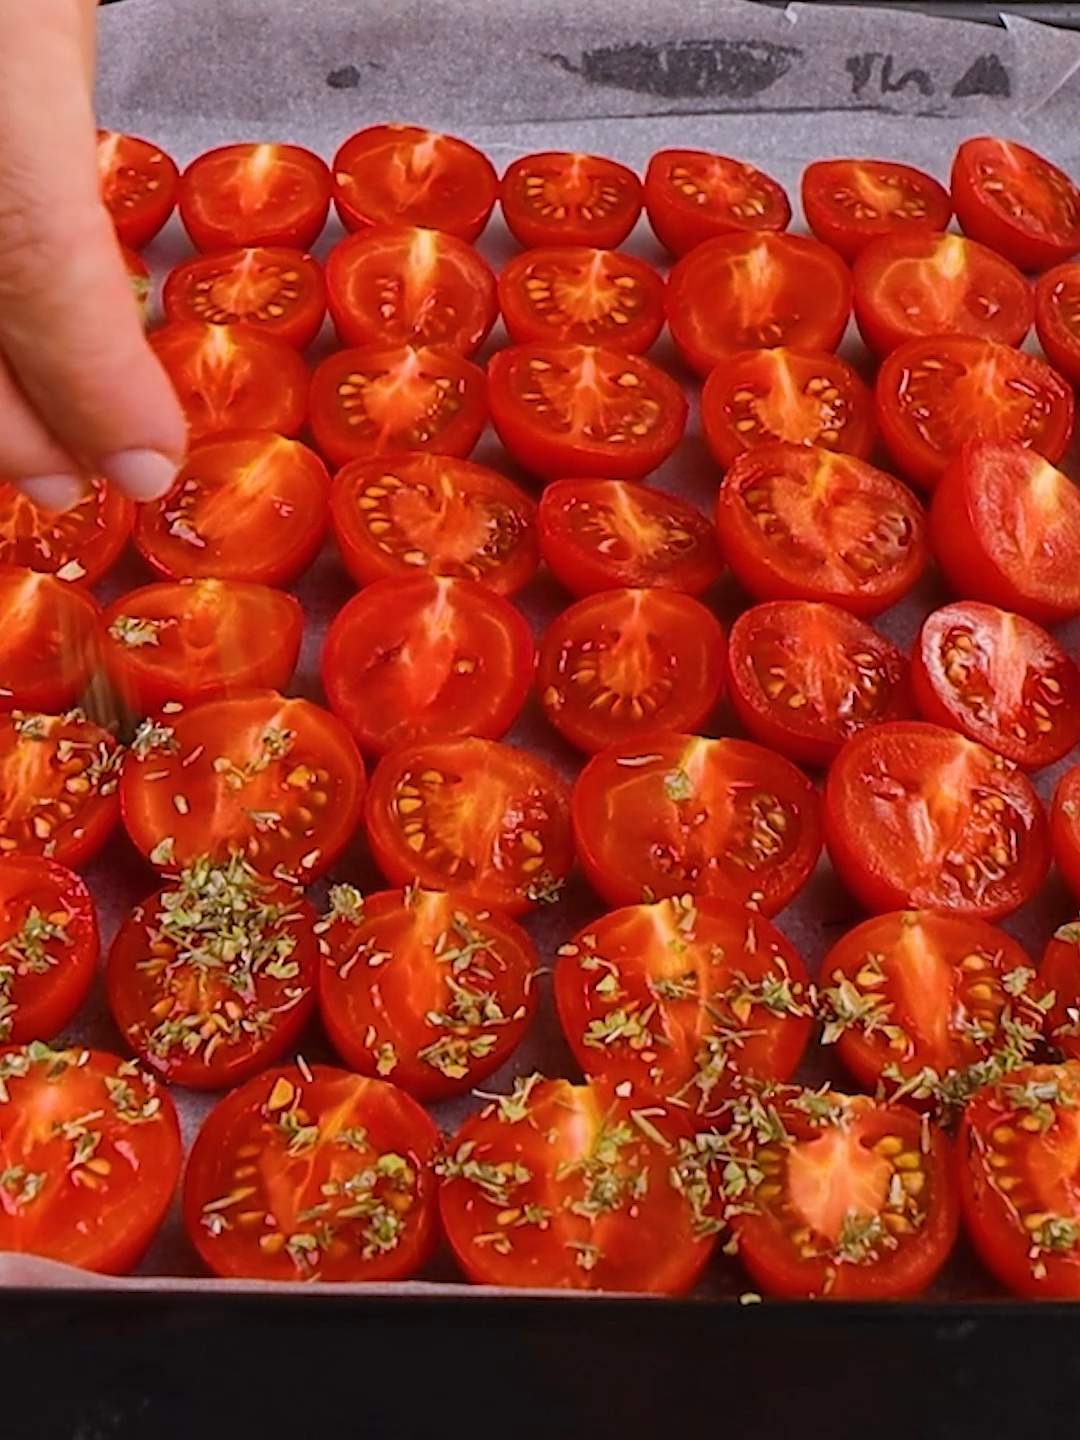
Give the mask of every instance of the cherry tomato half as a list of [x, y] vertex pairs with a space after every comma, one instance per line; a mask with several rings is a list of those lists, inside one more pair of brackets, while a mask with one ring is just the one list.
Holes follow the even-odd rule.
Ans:
[[120, 752], [113, 737], [77, 710], [61, 716], [22, 712], [0, 715], [0, 859], [5, 861], [15, 856], [41, 855], [73, 868], [86, 863], [104, 844], [120, 819], [117, 792]]
[[1030, 149], [1015, 142], [986, 136], [963, 140], [954, 157], [950, 181], [953, 207], [964, 232], [999, 252], [1024, 271], [1037, 271], [1067, 260], [1080, 249], [1080, 192], [1066, 173]]
[[1054, 267], [1038, 277], [1034, 290], [1036, 331], [1041, 345], [1052, 366], [1074, 387], [1080, 384], [1080, 263], [1071, 262]]
[[0, 866], [0, 1041], [19, 1045], [31, 1040], [48, 1040], [68, 1025], [87, 997], [95, 974], [99, 951], [99, 933], [93, 898], [81, 878], [65, 866], [38, 856], [5, 855]]
[[260, 246], [286, 246], [305, 251], [311, 247], [323, 229], [329, 210], [331, 183], [327, 166], [319, 156], [298, 146], [276, 143], [238, 143], [215, 148], [194, 159], [183, 172], [179, 183], [178, 204], [182, 222], [196, 248], [208, 252]]
[[176, 163], [153, 142], [122, 133], [99, 129], [97, 133], [97, 172], [102, 201], [112, 218], [119, 240], [133, 250], [141, 250], [157, 235], [171, 215], [176, 203], [179, 173]]
[[[1040, 982], [1053, 996], [1053, 1002], [1045, 1016], [1047, 1037], [1050, 1043], [1058, 1047], [1068, 1059], [1080, 1060], [1080, 925], [1074, 920], [1058, 928], [1048, 942], [1041, 959], [1038, 972]], [[1055, 826], [1056, 814], [1052, 812], [1051, 832], [1058, 861]]]
[[867, 244], [879, 237], [946, 230], [953, 208], [948, 192], [935, 179], [914, 167], [888, 160], [838, 158], [813, 162], [804, 169], [801, 180], [801, 203], [810, 231], [850, 264]]
[[1075, 898], [1080, 898], [1080, 765], [1074, 764], [1064, 771], [1056, 785], [1051, 806], [1050, 821], [1051, 843], [1055, 864]]
[[0, 481], [0, 564], [23, 566], [36, 571], [59, 574], [62, 579], [93, 585], [111, 569], [127, 543], [135, 516], [135, 505], [124, 494], [96, 478], [74, 505], [63, 511], [50, 511], [33, 503], [17, 486]]
[[523, 155], [510, 163], [499, 184], [499, 201], [506, 225], [518, 243], [527, 248], [589, 246], [611, 249], [622, 243], [634, 228], [642, 206], [642, 185], [637, 175], [626, 166], [605, 157], [565, 151], [550, 151]]
[[519, 253], [504, 266], [498, 277], [499, 304], [510, 339], [516, 343], [552, 340], [594, 345], [607, 343], [627, 352], [639, 353], [650, 349], [664, 323], [664, 282], [653, 268], [634, 255], [584, 246], [549, 246]]
[[84, 690], [96, 665], [99, 606], [86, 592], [53, 576], [13, 565], [0, 566], [0, 710], [60, 711], [71, 705]]
[[654, 153], [647, 166], [644, 185], [644, 202], [650, 225], [660, 242], [674, 255], [681, 256], [706, 239], [734, 232], [784, 231], [791, 220], [791, 206], [783, 188], [764, 172], [745, 162], [699, 150], [667, 149]]
[[223, 325], [249, 325], [280, 338], [300, 350], [313, 341], [322, 324], [326, 307], [326, 288], [320, 263], [301, 251], [283, 246], [263, 246], [227, 250], [182, 261], [167, 274], [162, 291], [162, 308], [169, 321], [186, 320]]

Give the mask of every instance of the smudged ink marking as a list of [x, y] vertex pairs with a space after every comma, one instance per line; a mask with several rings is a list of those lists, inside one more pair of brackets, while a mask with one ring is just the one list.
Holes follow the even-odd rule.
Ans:
[[356, 88], [360, 82], [360, 72], [356, 66], [349, 64], [333, 70], [327, 75], [326, 82], [329, 87], [336, 90]]
[[849, 57], [845, 60], [845, 68], [852, 78], [852, 95], [859, 98], [876, 81], [877, 90], [881, 95], [893, 94], [902, 91], [913, 84], [925, 98], [934, 95], [934, 85], [930, 75], [926, 70], [915, 67], [904, 71], [894, 78], [894, 56], [878, 52], [863, 52]]
[[804, 57], [802, 49], [761, 41], [733, 41], [716, 39], [653, 45], [639, 42], [584, 51], [577, 62], [562, 54], [548, 54], [543, 57], [567, 72], [578, 75], [591, 84], [610, 86], [671, 99], [708, 98], [750, 99], [767, 90]]
[[1010, 97], [1012, 92], [1010, 75], [997, 54], [989, 53], [978, 57], [952, 88], [951, 94], [955, 99], [977, 96]]

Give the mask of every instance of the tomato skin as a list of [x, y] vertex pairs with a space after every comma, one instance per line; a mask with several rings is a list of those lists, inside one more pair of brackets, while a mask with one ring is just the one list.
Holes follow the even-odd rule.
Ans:
[[[680, 385], [642, 356], [624, 354], [610, 346], [587, 346], [566, 342], [535, 343], [502, 348], [488, 364], [488, 396], [493, 426], [510, 454], [525, 468], [545, 480], [584, 475], [639, 480], [669, 457], [682, 437], [689, 409]], [[647, 427], [643, 435], [634, 428]]]
[[89, 681], [97, 660], [96, 636], [99, 608], [89, 594], [53, 576], [12, 565], [0, 565], [0, 613], [5, 619], [0, 635], [0, 711], [19, 710], [61, 711], [72, 705]]
[[736, 579], [756, 601], [803, 600], [831, 602], [863, 618], [871, 618], [892, 606], [915, 586], [929, 559], [925, 513], [915, 495], [900, 481], [864, 461], [822, 449], [779, 443], [757, 447], [738, 459], [723, 478], [717, 499], [716, 522], [722, 552]]
[[326, 310], [326, 287], [320, 263], [299, 249], [282, 246], [251, 246], [231, 249], [182, 261], [169, 272], [162, 287], [161, 305], [167, 320], [228, 325], [246, 324], [276, 336], [300, 351], [312, 342], [320, 330]]
[[1016, 142], [987, 137], [968, 138], [959, 145], [953, 160], [950, 182], [953, 207], [963, 232], [1005, 256], [1022, 271], [1040, 271], [1067, 260], [1080, 249], [1080, 192], [1066, 173], [1032, 150]]
[[121, 753], [113, 736], [76, 710], [62, 716], [20, 712], [0, 715], [0, 858], [5, 860], [20, 856], [43, 855], [71, 868], [83, 866], [106, 842], [118, 823], [117, 773]]
[[959, 601], [937, 609], [924, 620], [912, 654], [912, 688], [923, 718], [958, 730], [1027, 769], [1036, 770], [1063, 758], [1080, 740], [1080, 671], [1053, 637], [1027, 618], [978, 601]]
[[648, 163], [644, 183], [644, 201], [649, 223], [660, 242], [675, 256], [681, 256], [697, 245], [713, 237], [730, 233], [785, 231], [791, 219], [791, 206], [785, 191], [776, 181], [751, 165], [704, 151], [666, 148], [653, 154]]
[[331, 709], [343, 721], [365, 753], [380, 755], [397, 745], [473, 735], [496, 740], [509, 729], [525, 701], [532, 684], [534, 649], [530, 627], [511, 603], [493, 591], [472, 581], [422, 575], [406, 579], [392, 578], [373, 582], [343, 606], [327, 630], [320, 658], [320, 675]]
[[552, 340], [588, 344], [611, 344], [626, 352], [643, 353], [651, 347], [664, 325], [664, 282], [654, 269], [636, 256], [589, 246], [551, 245], [523, 252], [509, 260], [497, 276], [499, 307], [512, 342], [519, 344]]
[[174, 161], [154, 143], [131, 135], [99, 129], [97, 133], [97, 164], [102, 200], [110, 214], [120, 242], [136, 251], [143, 249], [162, 229], [175, 207], [180, 173]]
[[0, 480], [0, 564], [21, 566], [44, 573], [63, 573], [90, 587], [110, 571], [128, 541], [136, 511], [134, 502], [99, 478], [93, 480], [83, 497], [64, 512], [51, 512], [38, 507], [15, 485]]
[[530, 580], [539, 562], [535, 523], [536, 503], [511, 481], [495, 471], [463, 459], [426, 452], [405, 453], [347, 463], [335, 476], [330, 502], [334, 536], [343, 562], [354, 582], [362, 586], [384, 578], [414, 577], [419, 573], [478, 581], [500, 594], [512, 595]]
[[[826, 846], [840, 880], [869, 913], [908, 908], [931, 908], [992, 921], [1012, 913], [1040, 887], [1049, 868], [1050, 850], [1047, 820], [1040, 801], [1026, 775], [1011, 762], [951, 730], [921, 721], [896, 721], [861, 732], [847, 740], [827, 774], [824, 809]], [[991, 851], [1005, 853], [1004, 862]]]
[[93, 982], [99, 951], [99, 934], [94, 902], [82, 878], [65, 866], [38, 856], [5, 855], [0, 870], [0, 1040], [17, 1046], [32, 1040], [48, 1040], [68, 1025], [85, 1000]]
[[1038, 277], [1034, 289], [1035, 314], [1034, 321], [1040, 345], [1051, 365], [1074, 387], [1080, 384], [1080, 263], [1070, 262], [1053, 267]]
[[539, 644], [536, 669], [537, 690], [548, 722], [568, 741], [586, 754], [594, 754], [612, 744], [627, 744], [660, 728], [695, 731], [718, 702], [725, 675], [725, 636], [717, 619], [698, 601], [674, 591], [624, 588], [604, 590], [574, 603], [550, 622]]
[[323, 230], [329, 210], [331, 183], [326, 163], [313, 152], [291, 144], [237, 143], [212, 149], [195, 158], [180, 175], [178, 206], [182, 222], [195, 247], [203, 253], [252, 246], [285, 246], [307, 251]]
[[946, 230], [952, 211], [951, 197], [936, 179], [913, 167], [889, 160], [843, 158], [815, 161], [806, 166], [801, 177], [801, 201], [808, 226], [814, 235], [851, 264], [867, 245], [882, 235], [903, 235]]
[[510, 162], [499, 183], [499, 202], [507, 228], [523, 248], [587, 246], [612, 249], [623, 243], [634, 227], [642, 206], [642, 185], [634, 170], [605, 157], [562, 151], [550, 151], [524, 155]]
[[1080, 765], [1072, 765], [1059, 777], [1052, 799], [1050, 814], [1050, 831], [1053, 856], [1057, 868], [1074, 897], [1080, 898]]
[[695, 506], [675, 495], [629, 481], [582, 477], [552, 482], [544, 487], [537, 509], [538, 540], [544, 560], [559, 582], [577, 598], [625, 586], [673, 590], [697, 597], [720, 577], [722, 563], [714, 528]]
[[[430, 1259], [439, 1241], [433, 1163], [439, 1147], [438, 1130], [420, 1106], [396, 1086], [327, 1066], [298, 1064], [272, 1067], [224, 1097], [206, 1117], [192, 1147], [183, 1185], [183, 1218], [188, 1237], [209, 1270], [226, 1279], [345, 1282], [396, 1281], [410, 1277]], [[218, 1203], [239, 1189], [256, 1209], [244, 1212]], [[247, 1213], [262, 1218], [262, 1225], [241, 1219]], [[311, 1210], [318, 1206], [319, 1226], [312, 1226]]]
[[[1074, 921], [1057, 929], [1047, 943], [1039, 964], [1039, 980], [1046, 990], [1053, 993], [1054, 1001], [1046, 1015], [1046, 1031], [1049, 1041], [1063, 1052], [1066, 1059], [1080, 1061], [1080, 950], [1076, 925]], [[1053, 837], [1056, 806], [1051, 821]], [[1061, 868], [1055, 843], [1055, 858]], [[1068, 787], [1074, 790], [1075, 778]]]

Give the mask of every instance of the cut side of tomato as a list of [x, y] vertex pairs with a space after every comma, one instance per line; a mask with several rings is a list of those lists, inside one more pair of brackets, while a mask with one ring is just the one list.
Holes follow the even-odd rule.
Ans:
[[1039, 277], [1034, 290], [1036, 331], [1043, 350], [1052, 366], [1074, 387], [1080, 384], [1080, 262], [1071, 262], [1054, 267]]
[[169, 321], [185, 320], [223, 325], [250, 325], [274, 335], [298, 349], [306, 348], [320, 331], [326, 308], [326, 289], [321, 266], [315, 259], [299, 250], [283, 246], [236, 248], [179, 262], [167, 275], [162, 291], [162, 308]]
[[962, 141], [954, 157], [950, 181], [953, 207], [964, 232], [1003, 255], [1024, 271], [1038, 271], [1070, 259], [1080, 248], [1080, 191], [1065, 172], [1029, 148], [1012, 141], [989, 137], [977, 137]]
[[35, 504], [15, 485], [0, 481], [0, 564], [20, 566], [91, 586], [108, 573], [126, 545], [135, 516], [135, 503], [100, 479], [94, 479], [77, 503], [63, 511], [47, 510]]
[[203, 252], [230, 250], [238, 247], [285, 246], [307, 251], [322, 232], [329, 210], [331, 187], [329, 171], [320, 156], [298, 146], [274, 143], [242, 143], [223, 146], [202, 154], [190, 163], [180, 178], [178, 202], [181, 219], [195, 247]]
[[120, 818], [117, 791], [120, 752], [113, 736], [77, 711], [59, 715], [22, 712], [0, 715], [0, 861], [20, 856], [43, 856], [76, 869], [88, 861], [106, 842]]
[[97, 661], [98, 605], [88, 594], [55, 576], [12, 565], [0, 565], [0, 616], [4, 617], [0, 634], [0, 710], [60, 711], [72, 705], [87, 686]]
[[646, 352], [658, 336], [664, 322], [664, 282], [654, 269], [638, 257], [592, 246], [549, 246], [527, 251], [509, 260], [498, 275], [499, 304], [510, 339], [516, 343], [552, 340], [594, 345], [609, 344], [631, 353]]
[[1060, 777], [1055, 788], [1050, 814], [1051, 840], [1054, 862], [1074, 897], [1080, 899], [1080, 765], [1071, 765]]
[[505, 224], [519, 244], [527, 248], [591, 246], [612, 250], [628, 237], [637, 220], [642, 206], [642, 185], [637, 175], [626, 166], [605, 157], [565, 151], [549, 151], [525, 155], [511, 162], [499, 183], [499, 200]]
[[[1061, 1050], [1068, 1059], [1080, 1061], [1080, 923], [1074, 920], [1058, 928], [1046, 945], [1039, 966], [1039, 980], [1053, 1000], [1046, 1015], [1046, 1034], [1049, 1041]], [[1056, 815], [1052, 814], [1051, 824], [1057, 859], [1055, 824]]]
[[705, 240], [733, 232], [784, 231], [791, 220], [791, 205], [783, 188], [767, 174], [747, 163], [705, 151], [669, 148], [654, 153], [647, 166], [644, 184], [644, 202], [650, 225], [660, 242], [674, 255], [680, 256]]
[[951, 217], [952, 203], [948, 192], [933, 177], [913, 167], [895, 161], [839, 158], [812, 162], [804, 169], [801, 180], [802, 205], [808, 226], [815, 236], [851, 264], [867, 244], [879, 237], [945, 230]]
[[65, 866], [43, 857], [6, 855], [0, 865], [0, 1041], [20, 1045], [33, 1040], [49, 1040], [69, 1024], [86, 999], [93, 981], [99, 953], [99, 933], [93, 898], [81, 878]]
[[141, 250], [157, 235], [171, 215], [176, 203], [179, 175], [175, 162], [158, 146], [142, 138], [100, 129], [97, 133], [97, 170], [102, 201], [110, 215], [121, 243], [136, 251]]

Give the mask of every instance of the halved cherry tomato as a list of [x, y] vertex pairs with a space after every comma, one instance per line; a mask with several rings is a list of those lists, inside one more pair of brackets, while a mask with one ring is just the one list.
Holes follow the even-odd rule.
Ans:
[[402, 746], [382, 758], [372, 776], [365, 805], [368, 841], [378, 867], [393, 885], [418, 882], [426, 888], [459, 890], [477, 902], [515, 914], [557, 898], [573, 860], [568, 788], [547, 764], [529, 752], [492, 740], [472, 737]]
[[474, 735], [497, 739], [509, 729], [532, 687], [534, 648], [529, 625], [509, 601], [478, 582], [441, 576], [419, 576], [378, 580], [359, 592], [339, 611], [326, 633], [320, 657], [320, 674], [331, 709], [343, 721], [364, 751], [379, 756], [396, 745]]
[[930, 539], [936, 561], [953, 591], [960, 596], [992, 603], [1024, 615], [1039, 624], [1054, 625], [1080, 612], [1080, 492], [1069, 478], [1031, 450], [1017, 443], [980, 440], [965, 445], [940, 478], [930, 511]]
[[699, 601], [673, 590], [607, 589], [575, 602], [550, 622], [539, 644], [536, 669], [537, 688], [547, 720], [570, 743], [590, 755], [612, 744], [627, 744], [660, 728], [693, 731], [706, 719], [719, 698], [725, 674], [725, 637], [719, 622]]
[[173, 1083], [199, 1089], [222, 1089], [237, 1084], [262, 1070], [294, 1044], [315, 1007], [319, 962], [314, 910], [293, 886], [263, 880], [238, 854], [219, 866], [201, 858], [127, 914], [111, 943], [105, 967], [105, 986], [110, 1012], [121, 1034], [143, 1063]]
[[1074, 387], [1080, 384], [1080, 262], [1070, 262], [1055, 267], [1040, 275], [1034, 286], [1035, 315], [1034, 320], [1039, 341], [1052, 366]]
[[131, 287], [132, 295], [135, 302], [141, 319], [145, 327], [148, 320], [150, 305], [151, 279], [149, 267], [139, 254], [121, 243], [121, 254]]
[[0, 566], [0, 710], [60, 711], [71, 705], [87, 686], [97, 661], [98, 606], [88, 593], [53, 576], [13, 565]]
[[1064, 771], [1057, 783], [1053, 796], [1050, 814], [1050, 833], [1054, 862], [1073, 895], [1080, 898], [1080, 765], [1074, 764]]
[[835, 349], [843, 336], [852, 306], [851, 274], [835, 252], [810, 237], [765, 233], [721, 235], [700, 245], [677, 262], [668, 277], [665, 304], [669, 329], [682, 358], [703, 377], [721, 360], [735, 352], [780, 346], [827, 351]]
[[334, 205], [343, 224], [352, 232], [376, 224], [401, 223], [447, 231], [471, 243], [485, 227], [499, 190], [496, 172], [487, 157], [463, 140], [414, 125], [378, 124], [358, 131], [341, 145], [331, 165]]
[[475, 445], [487, 421], [485, 372], [453, 351], [442, 347], [405, 347], [370, 346], [340, 351], [324, 359], [313, 374], [310, 392], [310, 423], [317, 447], [331, 465], [342, 466], [351, 460], [408, 451], [430, 451], [464, 458]]
[[495, 279], [490, 267], [470, 245], [447, 232], [406, 225], [379, 225], [348, 236], [332, 248], [325, 262], [329, 309], [341, 343], [346, 346], [444, 345], [468, 357], [480, 346], [494, 323], [498, 308]]
[[672, 1097], [702, 1115], [710, 1112], [749, 1076], [781, 1082], [794, 1072], [810, 1035], [809, 975], [796, 949], [767, 919], [737, 904], [708, 897], [683, 896], [617, 909], [596, 919], [559, 948], [553, 988], [562, 1029], [582, 1070], [618, 1082], [629, 1080], [642, 1091]]
[[184, 171], [179, 183], [178, 204], [182, 222], [197, 250], [212, 252], [240, 247], [285, 246], [307, 251], [323, 230], [329, 209], [332, 182], [325, 162], [312, 152], [295, 145], [275, 143], [238, 143], [215, 148], [195, 158]]
[[330, 483], [324, 464], [314, 452], [300, 442], [272, 432], [253, 431], [209, 438], [192, 448], [170, 492], [161, 500], [140, 507], [133, 536], [138, 550], [157, 573], [169, 579], [210, 578], [278, 585], [290, 584], [305, 571], [317, 555], [327, 528]]
[[861, 460], [817, 448], [778, 443], [760, 446], [740, 457], [726, 474], [719, 491], [715, 517], [723, 555], [741, 585], [757, 600], [801, 599], [828, 601], [867, 619], [889, 608], [915, 585], [929, 560], [925, 513], [913, 493], [899, 481]]
[[64, 715], [29, 713], [0, 714], [0, 862], [21, 855], [41, 855], [73, 868], [83, 865], [103, 846], [119, 820], [117, 790], [120, 753], [113, 736], [76, 710]]
[[630, 234], [640, 214], [643, 190], [638, 176], [626, 166], [605, 157], [565, 151], [550, 151], [524, 155], [509, 163], [499, 185], [500, 206], [508, 229], [521, 246], [532, 248], [548, 246], [616, 248]]
[[431, 1257], [438, 1240], [435, 1181], [431, 1168], [440, 1143], [437, 1128], [417, 1103], [393, 1085], [325, 1066], [299, 1063], [273, 1068], [223, 1098], [207, 1116], [193, 1145], [184, 1179], [183, 1214], [188, 1237], [209, 1269], [221, 1277], [287, 1281], [395, 1281], [408, 1278]]
[[791, 207], [785, 191], [774, 179], [750, 164], [705, 151], [681, 149], [666, 149], [655, 152], [648, 162], [644, 184], [644, 202], [650, 225], [659, 240], [672, 254], [680, 256], [707, 239], [732, 232], [784, 231], [791, 220]]
[[947, 191], [933, 177], [913, 167], [891, 160], [837, 158], [811, 162], [801, 176], [801, 202], [809, 229], [850, 264], [868, 243], [883, 235], [908, 235], [914, 232], [945, 231], [951, 217], [952, 203]]
[[444, 1230], [461, 1267], [474, 1282], [512, 1286], [679, 1294], [689, 1289], [711, 1255], [718, 1226], [707, 1167], [698, 1159], [692, 1124], [673, 1104], [624, 1098], [608, 1080], [590, 1079], [584, 1085], [533, 1075], [517, 1081], [514, 1092], [466, 1118], [450, 1141], [438, 1168], [443, 1180], [438, 1199]]
[[544, 559], [559, 582], [578, 598], [604, 590], [628, 586], [664, 589], [698, 595], [717, 580], [723, 567], [714, 528], [693, 504], [658, 489], [622, 480], [576, 478], [552, 482], [544, 488], [537, 510], [538, 536]]
[[1073, 429], [1074, 405], [1072, 389], [1040, 358], [1005, 345], [973, 336], [949, 335], [910, 340], [897, 347], [882, 361], [876, 384], [877, 421], [880, 434], [900, 471], [912, 482], [932, 490], [965, 443], [976, 440], [1016, 442], [1055, 462], [1065, 450]]
[[964, 232], [999, 252], [1024, 271], [1038, 271], [1067, 260], [1080, 249], [1080, 192], [1066, 173], [1041, 156], [1018, 142], [979, 136], [962, 141], [953, 160], [950, 183], [953, 207]]
[[51, 1038], [68, 1025], [85, 1000], [95, 976], [99, 950], [99, 934], [94, 902], [83, 880], [65, 865], [37, 856], [22, 856], [6, 854], [0, 867], [0, 1041], [17, 1044]]
[[284, 688], [298, 660], [304, 622], [302, 607], [292, 595], [261, 585], [229, 580], [199, 579], [155, 584], [126, 593], [108, 605], [101, 618], [100, 651], [110, 686], [128, 711], [145, 716], [172, 700], [188, 705], [249, 689]]
[[590, 344], [610, 344], [624, 351], [638, 353], [648, 350], [659, 334], [664, 322], [664, 282], [654, 269], [636, 256], [598, 248], [550, 245], [545, 248], [525, 251], [509, 260], [498, 275], [499, 304], [510, 339], [516, 343], [551, 340]]
[[326, 310], [326, 288], [320, 263], [300, 250], [279, 245], [232, 249], [179, 262], [169, 273], [162, 288], [162, 308], [169, 321], [186, 320], [224, 325], [246, 324], [276, 336], [298, 349], [306, 348], [319, 332]]
[[78, 502], [64, 511], [52, 511], [36, 505], [17, 486], [0, 481], [0, 564], [23, 566], [36, 571], [61, 574], [62, 579], [93, 585], [110, 570], [128, 541], [135, 515], [135, 504], [101, 479], [94, 479]]
[[718, 361], [707, 377], [701, 396], [701, 423], [711, 454], [725, 470], [745, 451], [776, 441], [817, 446], [866, 458], [875, 439], [872, 393], [850, 365], [832, 352], [778, 346], [771, 349], [741, 351]]
[[125, 1274], [136, 1265], [164, 1220], [180, 1176], [182, 1154], [180, 1129], [175, 1107], [167, 1092], [133, 1062], [90, 1048], [55, 1050], [39, 1043], [0, 1051], [3, 1124], [0, 1128], [0, 1250], [38, 1255], [100, 1273]]
[[568, 342], [532, 343], [500, 349], [488, 363], [489, 401], [493, 425], [510, 454], [529, 471], [547, 480], [585, 474], [637, 480], [659, 466], [672, 453], [683, 433], [689, 408], [681, 388], [673, 379], [642, 356], [625, 354], [611, 346], [587, 346]]
[[400, 578], [424, 573], [478, 581], [500, 593], [511, 595], [524, 586], [535, 572], [539, 559], [535, 527], [536, 504], [522, 490], [496, 471], [455, 457], [419, 452], [352, 461], [337, 473], [331, 495], [331, 515], [336, 543], [348, 572], [360, 586], [382, 578]]
[[919, 1295], [943, 1267], [958, 1235], [960, 1219], [955, 1154], [947, 1136], [909, 1107], [826, 1090], [779, 1090], [768, 1094], [768, 1106], [755, 1096], [731, 1101], [730, 1128], [716, 1147], [729, 1203], [725, 1211], [743, 1265], [765, 1294], [791, 1298], [899, 1299]]
[[[1047, 944], [1039, 965], [1039, 980], [1054, 999], [1046, 1014], [1046, 1035], [1049, 1042], [1059, 1048], [1068, 1059], [1080, 1060], [1080, 924], [1075, 920], [1057, 928]], [[1056, 838], [1054, 829], [1055, 815], [1052, 811], [1051, 824], [1052, 838]]]
[[856, 615], [827, 602], [775, 601], [747, 608], [733, 623], [729, 637], [729, 665], [731, 697], [736, 714], [752, 738], [801, 765], [828, 765], [850, 734], [887, 720], [908, 718], [914, 714], [907, 659], [900, 651]]
[[428, 1102], [463, 1093], [496, 1071], [513, 1053], [528, 1028], [536, 1008], [537, 955], [526, 932], [506, 916], [481, 907], [459, 893], [423, 889], [414, 885], [403, 891], [383, 892], [365, 897], [349, 886], [331, 889], [331, 912], [319, 926], [324, 946], [320, 980], [320, 1008], [327, 1035], [347, 1065], [361, 1073], [391, 1079], [418, 1100]]
[[847, 741], [829, 770], [825, 792], [825, 833], [829, 854], [840, 879], [870, 914], [902, 908], [926, 908], [993, 921], [1013, 912], [1039, 889], [1049, 868], [1050, 846], [1046, 815], [1029, 779], [1016, 765], [955, 731], [921, 721], [896, 721], [861, 731]]
[[947, 334], [966, 334], [1017, 346], [1025, 339], [1035, 315], [1032, 287], [1016, 267], [989, 248], [957, 234], [908, 233], [877, 238], [861, 250], [853, 269], [855, 318], [866, 345], [880, 357], [909, 339]]
[[818, 797], [809, 780], [793, 764], [751, 742], [657, 731], [634, 746], [613, 745], [592, 758], [580, 773], [573, 791], [573, 825], [578, 858], [592, 887], [612, 907], [685, 894], [713, 897], [742, 904], [752, 901], [763, 914], [774, 915], [802, 888], [818, 860], [822, 839]]
[[1080, 1103], [1080, 1062], [1032, 1065], [1011, 1072], [979, 1092], [966, 1108], [957, 1142], [961, 1158], [960, 1195], [967, 1230], [984, 1264], [1012, 1291], [1030, 1297], [1080, 1298], [1080, 1199], [1077, 1188], [1080, 1154], [1077, 1114]]
[[241, 853], [260, 873], [299, 874], [306, 880], [323, 872], [345, 848], [360, 821], [365, 785], [364, 767], [354, 742], [340, 721], [311, 702], [266, 691], [239, 698], [216, 700], [171, 713], [141, 726], [125, 759], [120, 788], [122, 819], [133, 842], [159, 871], [172, 872], [208, 855], [217, 863]]
[[1024, 616], [976, 601], [958, 601], [935, 610], [924, 621], [912, 654], [912, 688], [923, 718], [956, 729], [1028, 769], [1038, 769], [1064, 757], [1080, 740], [1080, 672], [1061, 646], [1047, 632]]
[[112, 218], [119, 240], [133, 250], [141, 250], [157, 235], [171, 215], [176, 203], [179, 173], [176, 163], [153, 142], [122, 133], [99, 129], [97, 133], [97, 172], [102, 201]]
[[303, 360], [292, 346], [278, 336], [248, 325], [227, 325], [177, 319], [151, 334], [149, 342], [172, 382], [186, 416], [192, 442], [223, 432], [263, 429], [294, 437], [304, 424], [307, 413], [308, 372]]

